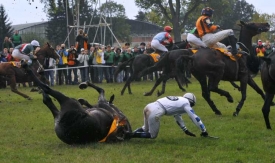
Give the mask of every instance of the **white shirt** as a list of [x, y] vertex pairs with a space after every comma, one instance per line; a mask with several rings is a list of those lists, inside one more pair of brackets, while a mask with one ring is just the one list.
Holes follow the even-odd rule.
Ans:
[[206, 129], [204, 125], [200, 119], [195, 113], [194, 111], [190, 105], [189, 100], [181, 96], [168, 96], [158, 99], [157, 101], [163, 108], [166, 112], [166, 115], [174, 115], [174, 117], [178, 124], [183, 130], [186, 128], [181, 116], [182, 115], [180, 114], [187, 113], [189, 117], [190, 117], [195, 125], [203, 131], [206, 131]]

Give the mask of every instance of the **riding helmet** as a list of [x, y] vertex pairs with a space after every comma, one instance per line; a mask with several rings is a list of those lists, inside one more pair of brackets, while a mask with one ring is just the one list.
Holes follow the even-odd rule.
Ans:
[[213, 9], [209, 7], [206, 7], [202, 9], [201, 15], [203, 15], [211, 17], [214, 11]]
[[191, 106], [194, 106], [196, 103], [196, 98], [194, 94], [192, 93], [187, 93], [183, 95], [183, 97], [189, 100]]
[[170, 26], [165, 26], [164, 29], [165, 32], [170, 32], [174, 29]]
[[38, 47], [40, 46], [38, 41], [34, 40], [32, 40], [31, 43], [31, 45]]

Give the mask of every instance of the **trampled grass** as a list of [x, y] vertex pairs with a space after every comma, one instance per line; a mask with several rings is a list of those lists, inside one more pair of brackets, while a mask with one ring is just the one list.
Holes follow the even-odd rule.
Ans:
[[[81, 146], [70, 146], [60, 141], [55, 134], [54, 129], [53, 117], [48, 109], [42, 102], [42, 98], [41, 94], [33, 93], [29, 92], [29, 88], [20, 88], [21, 91], [30, 95], [34, 100], [28, 101], [15, 94], [11, 93], [9, 89], [0, 89], [0, 162], [29, 162], [55, 162], [111, 162], [116, 163], [131, 162], [215, 162], [275, 162], [275, 143], [273, 140], [275, 136], [274, 131], [266, 129], [261, 111], [263, 101], [257, 93], [248, 86], [247, 99], [238, 117], [233, 117], [232, 115], [241, 97], [240, 93], [236, 90], [227, 82], [221, 82], [220, 87], [230, 92], [234, 99], [234, 103], [228, 103], [226, 99], [216, 94], [212, 93], [212, 98], [223, 115], [219, 116], [215, 115], [201, 95], [200, 86], [196, 80], [192, 79], [192, 84], [186, 89], [197, 96], [197, 104], [194, 109], [206, 126], [210, 135], [221, 137], [218, 139], [201, 138], [199, 129], [190, 121], [187, 115], [182, 115], [188, 129], [197, 135], [197, 137], [190, 137], [184, 134], [174, 121], [173, 117], [164, 116], [161, 120], [161, 125], [159, 136], [155, 139], [131, 139], [130, 141], [114, 144], [98, 143]], [[144, 97], [143, 93], [148, 90], [153, 86], [153, 82], [135, 82], [132, 86], [133, 95], [128, 95], [126, 91], [124, 96], [119, 95], [123, 84], [101, 84], [100, 86], [105, 88], [107, 98], [112, 94], [116, 95], [114, 103], [126, 114], [132, 125], [133, 130], [134, 129], [143, 125], [143, 116], [142, 112], [145, 105], [157, 99], [155, 91], [154, 96]], [[84, 98], [94, 104], [97, 100], [98, 93], [91, 88], [84, 90], [79, 90], [77, 86], [56, 86], [53, 88], [71, 97], [78, 98]], [[178, 88], [174, 80], [169, 80], [167, 84], [166, 95], [180, 95], [184, 94]], [[272, 107], [270, 116], [272, 126], [275, 126], [273, 109]], [[256, 76], [255, 80], [261, 88], [260, 78]]]

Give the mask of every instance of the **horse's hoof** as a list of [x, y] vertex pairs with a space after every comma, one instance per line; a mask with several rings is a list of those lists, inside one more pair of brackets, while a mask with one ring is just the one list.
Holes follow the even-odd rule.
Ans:
[[132, 94], [132, 92], [129, 92], [129, 94]]
[[151, 96], [151, 94], [147, 92], [148, 93], [144, 93], [144, 96]]
[[86, 89], [87, 87], [87, 83], [85, 82], [81, 83], [79, 85], [80, 90], [81, 89]]
[[217, 115], [221, 115], [223, 114], [219, 111], [216, 111], [215, 114]]
[[32, 100], [32, 98], [30, 97], [25, 98], [28, 100]]
[[237, 117], [235, 116], [238, 116], [238, 114], [239, 113], [235, 112], [234, 111], [233, 116]]
[[270, 106], [275, 106], [275, 103], [273, 102], [271, 102]]
[[233, 103], [234, 101], [232, 97], [231, 97], [227, 98], [227, 99], [229, 103]]

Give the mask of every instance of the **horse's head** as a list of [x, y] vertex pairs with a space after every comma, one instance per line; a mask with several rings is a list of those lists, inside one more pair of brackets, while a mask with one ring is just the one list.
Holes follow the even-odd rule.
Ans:
[[265, 32], [269, 31], [270, 27], [269, 23], [248, 23], [241, 21], [239, 22], [241, 23], [240, 26], [248, 30], [252, 35], [253, 36], [254, 36], [263, 32]]
[[52, 58], [56, 60], [60, 58], [60, 57], [52, 46], [47, 42], [48, 43], [44, 45], [36, 54], [36, 55], [39, 60], [44, 60], [46, 58]]

